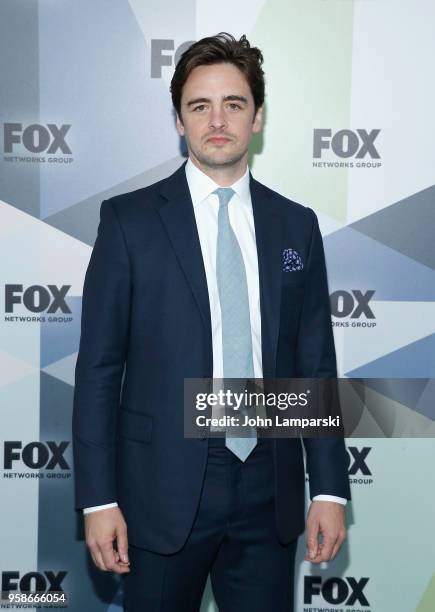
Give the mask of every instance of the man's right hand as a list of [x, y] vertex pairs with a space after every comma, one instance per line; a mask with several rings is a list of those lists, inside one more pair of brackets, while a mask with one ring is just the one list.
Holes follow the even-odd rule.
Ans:
[[[119, 574], [130, 572], [128, 553], [127, 526], [121, 511], [118, 507], [113, 507], [85, 514], [85, 536], [86, 542], [95, 565], [100, 569], [104, 571], [112, 571]], [[116, 540], [116, 549], [113, 545]]]

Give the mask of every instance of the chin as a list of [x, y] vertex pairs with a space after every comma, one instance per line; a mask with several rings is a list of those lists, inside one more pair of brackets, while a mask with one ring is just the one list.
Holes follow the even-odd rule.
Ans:
[[231, 166], [237, 164], [243, 157], [244, 153], [233, 153], [230, 155], [227, 153], [222, 152], [222, 155], [218, 154], [212, 155], [204, 155], [197, 158], [200, 162], [211, 167], [218, 167]]

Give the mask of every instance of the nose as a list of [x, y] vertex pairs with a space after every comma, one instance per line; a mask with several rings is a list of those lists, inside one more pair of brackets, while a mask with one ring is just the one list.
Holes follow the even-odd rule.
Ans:
[[210, 118], [209, 127], [213, 129], [221, 129], [227, 125], [227, 121], [223, 107], [218, 105], [212, 107], [211, 112]]

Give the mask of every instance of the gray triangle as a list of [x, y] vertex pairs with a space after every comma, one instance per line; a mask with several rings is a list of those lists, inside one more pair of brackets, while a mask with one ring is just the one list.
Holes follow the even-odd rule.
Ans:
[[44, 219], [44, 222], [70, 235], [91, 246], [93, 246], [96, 237], [99, 220], [99, 212], [102, 201], [116, 195], [132, 191], [152, 184], [170, 175], [180, 166], [185, 159], [180, 155], [165, 162], [123, 182], [113, 186], [108, 189], [98, 193]]
[[421, 263], [435, 269], [435, 244], [433, 240], [433, 234], [435, 226], [435, 185], [419, 192], [349, 225], [360, 232]]

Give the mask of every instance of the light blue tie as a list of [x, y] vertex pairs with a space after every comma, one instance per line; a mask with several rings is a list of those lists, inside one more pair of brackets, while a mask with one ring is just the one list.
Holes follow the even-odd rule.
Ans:
[[[222, 323], [223, 369], [224, 379], [239, 378], [244, 379], [243, 386], [245, 385], [245, 380], [254, 378], [253, 355], [249, 305], [246, 272], [240, 247], [229, 221], [228, 204], [235, 192], [230, 188], [219, 188], [212, 192], [217, 194], [219, 199], [218, 228], [216, 262], [216, 271]], [[225, 445], [244, 462], [257, 443], [256, 429], [251, 428], [251, 437], [241, 438], [231, 436], [227, 430]]]

